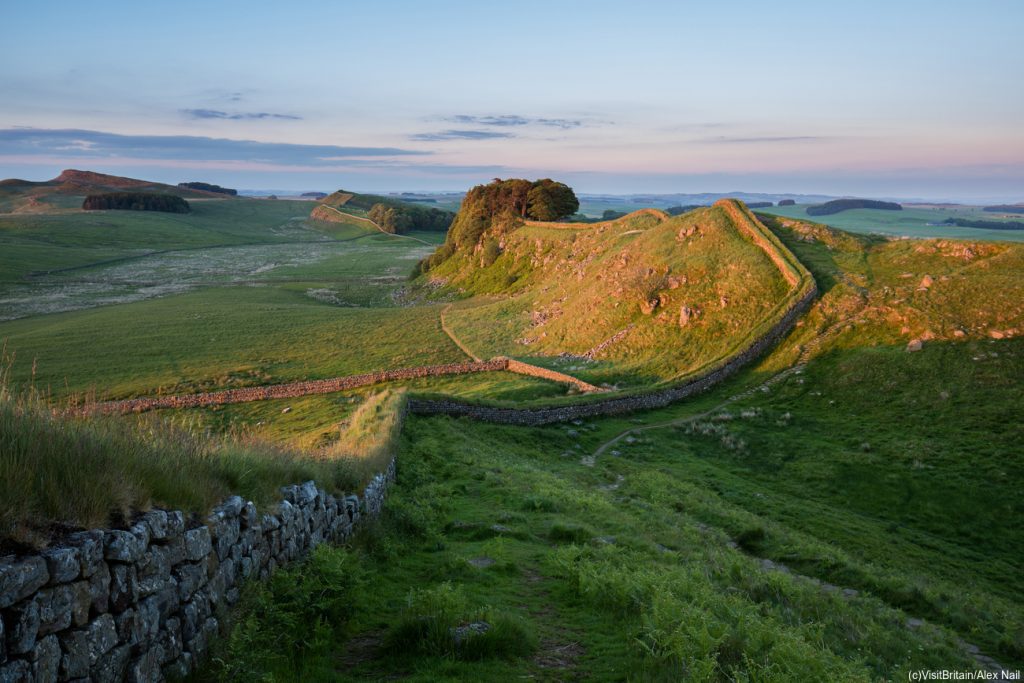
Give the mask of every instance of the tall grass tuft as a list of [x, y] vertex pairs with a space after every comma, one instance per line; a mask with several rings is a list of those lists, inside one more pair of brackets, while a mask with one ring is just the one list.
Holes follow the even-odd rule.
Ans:
[[[104, 526], [130, 517], [132, 513], [155, 505], [202, 514], [229, 494], [239, 494], [263, 504], [277, 500], [279, 486], [313, 479], [325, 489], [340, 493], [354, 491], [363, 480], [362, 469], [354, 466], [351, 460], [301, 452], [266, 443], [250, 436], [220, 436], [148, 417], [138, 421], [112, 417], [68, 418], [54, 414], [33, 391], [14, 392], [5, 384], [0, 384], [0, 540], [32, 546], [44, 545], [57, 529]], [[369, 466], [380, 469], [381, 453], [376, 453]]]

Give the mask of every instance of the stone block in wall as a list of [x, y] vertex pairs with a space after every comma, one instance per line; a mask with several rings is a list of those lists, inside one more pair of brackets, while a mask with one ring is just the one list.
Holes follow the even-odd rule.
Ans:
[[72, 621], [73, 593], [69, 585], [61, 585], [42, 590], [37, 593], [35, 600], [39, 606], [40, 621], [39, 628], [39, 635], [44, 636], [70, 627]]
[[81, 575], [85, 578], [90, 578], [103, 562], [104, 548], [104, 534], [100, 529], [72, 534], [67, 542], [78, 549], [81, 566]]
[[45, 560], [38, 556], [27, 557], [19, 560], [13, 557], [0, 558], [0, 608], [5, 608], [33, 594], [48, 582], [49, 574]]
[[61, 656], [61, 649], [57, 636], [49, 635], [39, 640], [32, 651], [29, 658], [32, 663], [32, 672], [35, 683], [56, 683], [58, 680]]
[[177, 581], [178, 597], [181, 602], [186, 602], [190, 600], [195, 592], [207, 583], [207, 572], [205, 566], [201, 564], [184, 563], [174, 569], [174, 577]]
[[60, 666], [60, 675], [63, 680], [88, 677], [89, 669], [92, 662], [90, 658], [90, 642], [89, 633], [83, 629], [75, 629], [62, 632], [58, 636], [62, 652]]
[[[108, 560], [126, 563], [133, 563], [140, 559], [146, 547], [141, 534], [136, 534], [130, 531], [112, 530], [104, 533], [104, 557]], [[148, 543], [148, 532], [145, 536]]]
[[110, 591], [110, 611], [117, 613], [122, 612], [137, 601], [139, 597], [137, 573], [135, 565], [120, 564], [113, 564], [111, 568]]
[[46, 563], [49, 575], [49, 585], [74, 581], [81, 573], [81, 561], [79, 549], [72, 547], [59, 547], [44, 550], [40, 554]]
[[185, 532], [185, 559], [192, 562], [203, 560], [212, 550], [212, 545], [210, 531], [205, 527], [199, 527]]
[[143, 642], [144, 638], [144, 630], [142, 619], [135, 608], [129, 608], [115, 617], [115, 621], [119, 643], [131, 646], [136, 646]]
[[164, 658], [163, 648], [159, 644], [151, 646], [129, 664], [126, 680], [130, 683], [159, 683], [162, 679], [162, 670], [161, 665]]
[[100, 659], [90, 670], [90, 678], [96, 683], [120, 683], [124, 679], [131, 652], [130, 645], [121, 645], [114, 648]]
[[181, 656], [184, 646], [181, 636], [181, 622], [179, 618], [174, 617], [167, 619], [158, 637], [158, 641], [164, 653], [164, 658], [161, 664], [168, 664]]
[[230, 552], [232, 547], [238, 540], [240, 533], [240, 522], [237, 516], [229, 517], [212, 516], [208, 519], [211, 529], [211, 535], [213, 539], [213, 544], [219, 559], [222, 560], [226, 558]]
[[264, 514], [261, 519], [260, 525], [264, 532], [267, 533], [279, 529], [281, 525], [281, 523], [275, 515], [268, 514]]
[[108, 654], [118, 643], [118, 637], [114, 617], [108, 613], [95, 618], [86, 630], [88, 641], [90, 668], [98, 664], [102, 658]]
[[167, 585], [171, 578], [171, 566], [168, 558], [173, 551], [166, 547], [152, 545], [136, 565], [140, 596], [146, 597], [164, 589]]
[[72, 595], [71, 619], [72, 625], [76, 627], [81, 627], [88, 623], [90, 611], [92, 603], [92, 597], [89, 580], [82, 580], [68, 585]]
[[21, 683], [32, 680], [32, 668], [28, 661], [21, 659], [17, 659], [0, 666], [0, 682], [5, 683]]
[[240, 520], [243, 528], [248, 529], [257, 525], [259, 520], [257, 509], [255, 503], [247, 500], [240, 515]]
[[168, 516], [165, 511], [157, 510], [153, 510], [145, 514], [142, 520], [148, 528], [151, 541], [163, 541], [168, 539]]
[[88, 580], [90, 593], [91, 605], [91, 611], [95, 614], [101, 614], [109, 611], [109, 603], [111, 575], [107, 563], [101, 560], [93, 570]]
[[40, 613], [39, 604], [33, 597], [10, 608], [5, 615], [7, 623], [7, 649], [9, 654], [19, 655], [29, 653], [35, 645], [39, 633], [40, 621]]
[[180, 511], [167, 512], [167, 540], [173, 540], [182, 537], [185, 531], [185, 515]]

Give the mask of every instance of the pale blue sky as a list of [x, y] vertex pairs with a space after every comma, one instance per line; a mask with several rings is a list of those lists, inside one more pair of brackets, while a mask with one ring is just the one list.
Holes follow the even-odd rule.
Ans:
[[686, 192], [735, 190], [1024, 201], [1024, 3], [1018, 0], [809, 2], [525, 2], [512, 3], [452, 2], [304, 2], [285, 7], [259, 2], [42, 2], [7, 6], [0, 24], [0, 177], [46, 178], [68, 165], [169, 181], [206, 180], [239, 187], [294, 189], [460, 189], [495, 176], [550, 175], [592, 192]]

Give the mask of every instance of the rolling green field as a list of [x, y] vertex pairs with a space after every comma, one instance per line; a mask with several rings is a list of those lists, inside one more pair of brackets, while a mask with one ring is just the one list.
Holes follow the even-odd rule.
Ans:
[[[992, 341], [932, 346], [915, 355], [893, 347], [824, 356], [780, 383], [719, 407], [729, 397], [769, 376], [757, 371], [683, 406], [634, 416], [535, 429], [502, 427], [446, 418], [410, 418], [399, 449], [399, 481], [379, 525], [368, 528], [350, 549], [326, 549], [277, 585], [252, 591], [248, 609], [295, 623], [314, 623], [332, 603], [309, 607], [286, 597], [305, 586], [335, 585], [342, 614], [333, 611], [316, 638], [269, 648], [280, 633], [260, 620], [243, 622], [221, 645], [225, 659], [208, 671], [208, 677], [275, 675], [280, 680], [682, 680], [904, 680], [912, 668], [977, 668], [960, 638], [1009, 665], [1024, 660], [1019, 514], [1022, 463], [1006, 460], [1024, 434], [1014, 415], [1023, 400], [1019, 381], [1024, 355], [1022, 343]], [[496, 628], [482, 651], [456, 648], [449, 630], [478, 620]], [[598, 448], [621, 431], [656, 426], [624, 438], [595, 458]], [[439, 633], [412, 629], [411, 624], [438, 623]]]
[[[0, 521], [18, 543], [43, 544], [49, 519], [85, 526], [153, 504], [200, 512], [231, 490], [267, 502], [279, 485], [314, 476], [334, 491], [354, 488], [397, 450], [399, 479], [379, 521], [367, 524], [349, 547], [323, 548], [262, 586], [252, 585], [199, 680], [706, 680], [710, 681], [905, 680], [911, 669], [977, 669], [969, 644], [1009, 666], [1024, 665], [1024, 551], [1020, 409], [1024, 406], [1024, 246], [1003, 242], [895, 240], [843, 232], [801, 218], [766, 223], [815, 278], [821, 295], [795, 329], [761, 361], [706, 394], [661, 410], [536, 428], [505, 427], [442, 417], [407, 417], [400, 435], [402, 392], [449, 394], [486, 402], [566, 400], [565, 386], [505, 372], [442, 378], [322, 395], [90, 421], [60, 421], [40, 405], [0, 390], [0, 434], [7, 450]], [[351, 225], [306, 221], [311, 203], [210, 199], [184, 216], [108, 212], [0, 215], [0, 338], [6, 346], [0, 373], [12, 387], [31, 382], [51, 405], [75, 397], [117, 398], [257, 385], [467, 359], [441, 321], [476, 355], [516, 354], [595, 381], [644, 383], [696, 367], [738, 340], [788, 288], [765, 253], [730, 230], [721, 212], [708, 209], [662, 223], [648, 215], [602, 232], [531, 224], [510, 235], [490, 267], [473, 252], [440, 268], [451, 292], [410, 282], [407, 276], [432, 247]], [[639, 332], [595, 362], [578, 355], [632, 323]], [[702, 309], [695, 322], [679, 325], [681, 306]], [[86, 464], [88, 478], [66, 476]], [[441, 234], [415, 235], [436, 245]], [[47, 449], [29, 447], [43, 433]]]
[[180, 392], [360, 373], [388, 367], [459, 361], [465, 357], [439, 328], [439, 305], [407, 308], [396, 298], [415, 262], [431, 249], [417, 242], [350, 226], [306, 222], [311, 203], [258, 200], [215, 200], [197, 202], [193, 213], [185, 216], [122, 212], [0, 216], [4, 279], [0, 288], [0, 337], [14, 361], [9, 374], [13, 382], [35, 381], [36, 387], [56, 399], [77, 395], [120, 397], [171, 391]]
[[991, 221], [1000, 220], [999, 214], [982, 211], [982, 207], [968, 206], [957, 206], [941, 207], [921, 205], [905, 205], [903, 211], [893, 211], [874, 209], [854, 209], [827, 216], [810, 217], [806, 212], [807, 205], [761, 208], [757, 212], [805, 220], [814, 220], [842, 230], [864, 234], [874, 234], [898, 237], [963, 239], [1024, 242], [1024, 231], [979, 229], [952, 225], [935, 225], [949, 218], [960, 218]]

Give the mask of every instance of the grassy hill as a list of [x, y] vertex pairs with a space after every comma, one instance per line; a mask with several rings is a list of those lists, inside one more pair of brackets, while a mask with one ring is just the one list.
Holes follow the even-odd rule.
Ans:
[[169, 194], [187, 199], [227, 198], [223, 194], [154, 182], [73, 169], [68, 169], [50, 181], [28, 181], [17, 179], [0, 180], [0, 213], [30, 214], [35, 213], [51, 213], [58, 210], [80, 209], [86, 195], [116, 192], [149, 192]]
[[793, 292], [793, 285], [763, 248], [752, 239], [751, 219], [733, 204], [725, 203], [673, 217], [656, 210], [639, 211], [614, 221], [589, 224], [569, 224], [528, 221], [511, 228], [497, 225], [483, 232], [474, 246], [457, 251], [422, 277], [423, 285], [470, 296], [447, 311], [446, 322], [453, 334], [479, 356], [508, 355], [569, 370], [589, 382], [628, 387], [666, 381], [691, 372], [729, 354], [752, 329], [771, 317]]

